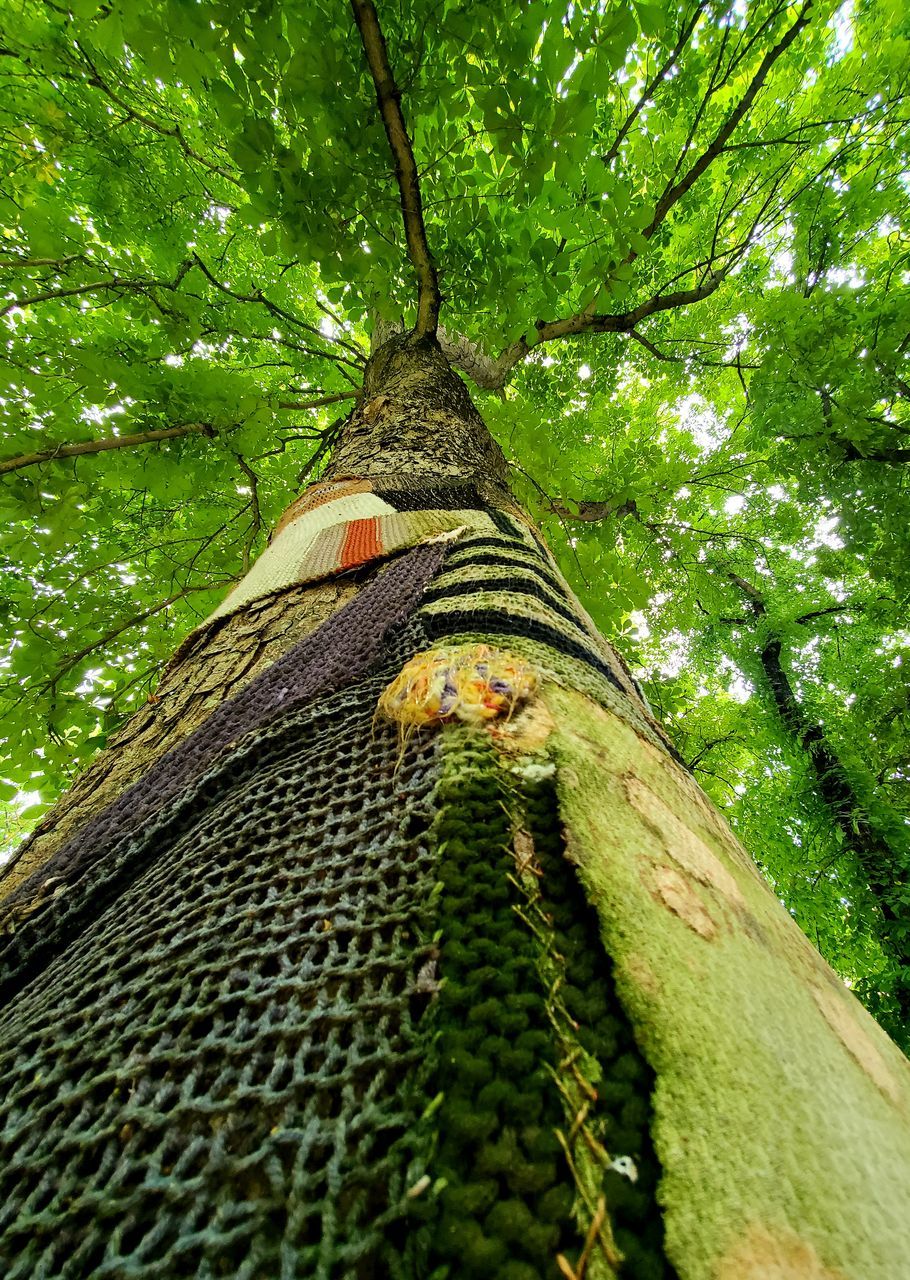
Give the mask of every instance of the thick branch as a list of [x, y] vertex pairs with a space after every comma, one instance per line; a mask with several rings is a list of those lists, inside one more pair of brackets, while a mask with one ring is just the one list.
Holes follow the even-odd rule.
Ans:
[[895, 908], [906, 873], [899, 863], [894, 852], [871, 825], [865, 807], [851, 785], [840, 761], [828, 743], [823, 728], [809, 718], [796, 696], [781, 662], [781, 642], [773, 637], [760, 649], [760, 662], [781, 721], [797, 743], [807, 754], [817, 781], [818, 788], [849, 848], [854, 850], [867, 876], [870, 888], [886, 920], [892, 923], [901, 918], [903, 911]]
[[533, 348], [543, 343], [588, 332], [597, 333], [631, 333], [641, 321], [654, 314], [698, 303], [714, 293], [734, 265], [733, 258], [721, 270], [708, 272], [702, 282], [694, 288], [656, 295], [630, 311], [613, 314], [590, 314], [583, 312], [555, 321], [536, 323], [536, 332], [529, 342], [526, 335], [501, 353], [495, 363], [496, 388], [504, 386], [514, 366], [524, 359]]
[[35, 465], [59, 459], [95, 454], [107, 451], [155, 443], [192, 434], [217, 435], [216, 429], [207, 423], [195, 422], [176, 426], [127, 435], [60, 445], [47, 449], [0, 460], [0, 475]]
[[910, 448], [885, 448], [877, 447], [860, 450], [854, 443], [843, 442], [844, 460], [850, 462], [879, 462], [891, 465], [904, 465], [910, 462]]
[[414, 331], [417, 336], [435, 334], [439, 316], [440, 296], [436, 268], [427, 242], [417, 168], [412, 147], [400, 106], [401, 93], [397, 86], [389, 63], [386, 45], [372, 0], [350, 0], [375, 87], [379, 107], [392, 155], [399, 189], [409, 255], [418, 277], [418, 299], [417, 320]]

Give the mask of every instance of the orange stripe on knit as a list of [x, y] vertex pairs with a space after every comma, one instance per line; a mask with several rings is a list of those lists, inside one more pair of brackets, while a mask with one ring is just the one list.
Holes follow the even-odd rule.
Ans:
[[364, 563], [382, 554], [382, 546], [379, 529], [379, 516], [351, 521], [348, 523], [346, 536], [341, 555], [341, 569], [350, 568]]

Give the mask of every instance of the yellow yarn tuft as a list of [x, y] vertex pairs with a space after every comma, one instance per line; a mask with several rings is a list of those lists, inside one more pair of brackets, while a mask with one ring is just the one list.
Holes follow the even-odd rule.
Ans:
[[378, 711], [407, 730], [435, 723], [455, 720], [478, 725], [511, 715], [515, 708], [533, 696], [538, 686], [538, 675], [530, 665], [506, 651], [493, 649], [485, 645], [462, 645], [434, 649], [415, 655], [380, 696]]

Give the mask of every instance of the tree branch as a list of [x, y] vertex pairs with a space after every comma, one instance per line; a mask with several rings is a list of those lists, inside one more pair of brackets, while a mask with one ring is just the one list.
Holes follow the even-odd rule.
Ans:
[[[219, 280], [199, 255], [194, 252], [193, 260], [206, 278], [217, 290], [239, 302], [262, 305], [271, 314], [310, 334], [317, 339], [340, 346], [351, 352], [355, 359], [325, 352], [312, 352], [318, 356], [348, 365], [359, 372], [365, 360], [363, 353], [345, 340], [324, 334], [321, 330], [285, 310], [262, 293], [261, 288], [252, 293], [242, 293]], [[276, 339], [260, 339], [268, 342]]]
[[194, 434], [201, 434], [212, 437], [218, 434], [217, 430], [208, 423], [194, 422], [177, 426], [99, 440], [83, 441], [70, 444], [63, 444], [47, 449], [0, 460], [0, 475], [54, 460], [100, 453], [107, 451], [149, 444]]
[[668, 354], [660, 350], [646, 337], [633, 329], [629, 331], [629, 336], [639, 344], [655, 358], [663, 362], [686, 364], [695, 363], [702, 367], [748, 369], [759, 369], [761, 365], [752, 363], [744, 363], [738, 360], [730, 361], [709, 361], [693, 355], [681, 356]]
[[[775, 46], [766, 53], [756, 73], [739, 102], [729, 115], [711, 143], [679, 182], [668, 186], [657, 204], [652, 221], [642, 234], [646, 239], [650, 239], [666, 217], [671, 208], [684, 196], [697, 180], [723, 151], [726, 143], [749, 110], [775, 62], [781, 57], [808, 23], [811, 0], [803, 6], [797, 19]], [[629, 261], [638, 255], [631, 251]]]
[[418, 296], [417, 319], [413, 332], [418, 336], [435, 335], [440, 307], [440, 294], [436, 268], [427, 242], [417, 168], [412, 147], [400, 106], [401, 93], [396, 84], [389, 62], [386, 44], [372, 0], [350, 0], [376, 91], [377, 100], [391, 151], [399, 190], [409, 256], [418, 278]]
[[248, 480], [250, 487], [250, 498], [251, 520], [249, 529], [244, 543], [242, 555], [242, 572], [245, 576], [250, 567], [250, 559], [253, 546], [262, 526], [261, 512], [258, 494], [258, 476], [241, 454], [236, 454], [238, 465]]
[[230, 584], [231, 579], [223, 579], [216, 582], [187, 587], [154, 606], [135, 615], [110, 630], [97, 640], [86, 646], [66, 660], [51, 678], [38, 687], [37, 692], [43, 694], [56, 687], [57, 683], [86, 657], [93, 652], [106, 646], [125, 632], [157, 615], [178, 601], [195, 592], [214, 590]]
[[705, 0], [700, 0], [691, 17], [683, 26], [676, 44], [652, 79], [644, 88], [638, 100], [623, 123], [607, 152], [601, 157], [605, 165], [609, 165], [616, 157], [623, 141], [640, 113], [673, 66], [692, 34], [696, 25], [706, 6]]
[[208, 160], [190, 146], [178, 125], [169, 126], [163, 125], [138, 112], [120, 97], [102, 78], [96, 66], [83, 48], [77, 44], [78, 52], [89, 68], [91, 73], [86, 82], [89, 86], [99, 89], [116, 105], [126, 113], [127, 120], [134, 120], [149, 130], [176, 141], [185, 156], [237, 187], [243, 187], [242, 183], [235, 174], [221, 166]]
[[85, 285], [61, 289], [53, 289], [24, 298], [11, 300], [0, 309], [0, 319], [16, 309], [23, 309], [49, 301], [103, 291], [130, 291], [143, 292], [158, 288], [173, 292], [177, 290], [193, 263], [189, 259], [181, 264], [173, 281], [150, 279], [126, 280], [115, 275], [106, 280], [101, 280]]
[[504, 386], [513, 368], [528, 355], [531, 350], [542, 343], [587, 332], [598, 333], [630, 333], [643, 319], [661, 312], [695, 304], [705, 299], [715, 292], [737, 260], [732, 258], [723, 268], [717, 271], [708, 271], [700, 284], [693, 288], [654, 296], [630, 311], [615, 314], [579, 313], [556, 321], [536, 323], [536, 334], [529, 343], [526, 335], [503, 351], [495, 362], [496, 381], [492, 385], [492, 390]]
[[357, 397], [359, 393], [355, 390], [347, 392], [342, 392], [320, 397], [311, 401], [297, 402], [279, 402], [277, 407], [282, 410], [304, 410], [316, 408]]

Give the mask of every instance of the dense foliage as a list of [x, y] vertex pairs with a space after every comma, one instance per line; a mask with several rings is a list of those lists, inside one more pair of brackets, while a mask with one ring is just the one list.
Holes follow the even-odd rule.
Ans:
[[[596, 619], [638, 665], [681, 750], [821, 950], [892, 1028], [910, 936], [896, 924], [885, 939], [869, 848], [899, 876], [910, 860], [907, 811], [910, 634], [901, 626], [910, 586], [906, 494], [910, 444], [910, 343], [907, 95], [910, 23], [896, 0], [792, 4], [785, 0], [417, 2], [379, 9], [420, 173], [427, 238], [440, 272], [444, 334], [483, 388], [471, 389], [514, 465], [517, 485]], [[332, 0], [267, 0], [247, 5], [181, 0], [19, 0], [0, 16], [0, 310], [3, 320], [0, 384], [4, 743], [0, 772], [10, 840], [30, 822], [150, 689], [167, 654], [263, 546], [268, 528], [304, 477], [316, 475], [358, 382], [376, 325], [413, 318], [414, 289], [392, 163], [351, 10]]]

